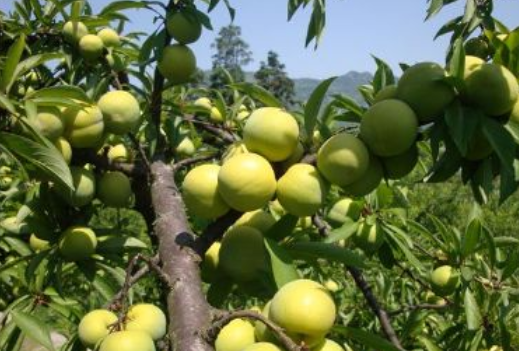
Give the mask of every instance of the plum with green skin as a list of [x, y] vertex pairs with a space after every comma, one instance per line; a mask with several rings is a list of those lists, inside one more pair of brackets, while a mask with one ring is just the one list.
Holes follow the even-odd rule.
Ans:
[[91, 203], [95, 196], [96, 189], [96, 185], [94, 173], [90, 170], [83, 167], [71, 166], [70, 170], [72, 177], [72, 181], [75, 189], [71, 192], [56, 185], [56, 191], [70, 206], [77, 207], [82, 207]]
[[374, 253], [381, 247], [384, 242], [384, 234], [378, 223], [370, 224], [366, 222], [362, 222], [359, 226], [356, 233], [353, 237], [353, 240], [358, 247], [362, 249], [365, 253], [370, 254]]
[[263, 107], [253, 111], [246, 122], [243, 131], [243, 139], [248, 150], [260, 154], [270, 161], [274, 162], [286, 160], [295, 150], [298, 144], [299, 132], [299, 127], [294, 117], [285, 111], [279, 108], [269, 107]]
[[91, 229], [87, 227], [78, 226], [74, 226], [66, 229], [60, 238], [59, 243], [59, 252], [67, 261], [80, 261], [88, 259], [94, 254], [97, 246], [97, 238], [95, 232]]
[[67, 164], [70, 164], [72, 157], [72, 149], [69, 142], [65, 139], [65, 138], [61, 137], [54, 142], [54, 145], [59, 152], [60, 152], [64, 159]]
[[382, 158], [380, 159], [382, 163], [384, 170], [385, 176], [389, 179], [400, 179], [412, 172], [418, 162], [418, 149], [415, 143], [411, 148], [401, 154], [390, 157]]
[[251, 227], [257, 229], [262, 233], [266, 233], [276, 222], [275, 218], [269, 213], [259, 208], [258, 210], [247, 212], [242, 215], [234, 224], [233, 227], [242, 226], [246, 226]]
[[88, 34], [84, 36], [79, 40], [79, 50], [83, 58], [87, 61], [92, 62], [97, 60], [103, 55], [104, 45], [102, 40], [99, 36], [92, 34]]
[[438, 64], [430, 62], [423, 62], [414, 65], [405, 70], [397, 85], [397, 98], [408, 104], [414, 111], [418, 119], [421, 123], [425, 123], [433, 121], [437, 118], [442, 115], [446, 108], [454, 99], [456, 94], [453, 87], [443, 81], [447, 76], [447, 72]]
[[60, 110], [55, 107], [39, 107], [36, 117], [35, 125], [37, 130], [44, 136], [53, 141], [57, 140], [63, 134], [64, 130], [64, 124], [62, 119]]
[[365, 175], [356, 181], [350, 184], [343, 187], [344, 192], [349, 195], [358, 197], [367, 195], [376, 189], [379, 185], [383, 179], [383, 170], [382, 165], [379, 159], [375, 155], [370, 155], [369, 165]]
[[373, 101], [373, 105], [379, 102], [384, 100], [393, 99], [397, 98], [397, 86], [395, 85], [388, 85], [379, 91], [375, 96]]
[[189, 213], [200, 218], [212, 219], [220, 217], [229, 211], [229, 207], [220, 194], [219, 190], [220, 186], [218, 179], [221, 167], [214, 164], [206, 164], [195, 167], [189, 171], [183, 181], [182, 188], [183, 199]]
[[489, 44], [487, 41], [480, 37], [470, 38], [464, 45], [465, 53], [468, 57], [468, 55], [478, 57], [482, 59], [486, 59], [489, 55], [491, 51]]
[[126, 207], [130, 204], [133, 193], [132, 191], [130, 179], [124, 174], [118, 171], [109, 171], [102, 175], [97, 184], [97, 196], [106, 206], [118, 208]]
[[190, 13], [182, 12], [176, 12], [167, 18], [166, 26], [167, 30], [171, 37], [181, 44], [190, 44], [196, 42], [200, 38], [202, 31], [202, 26], [200, 22], [196, 16]]
[[79, 42], [81, 38], [88, 34], [88, 29], [83, 22], [73, 21], [69, 21], [64, 24], [62, 31], [63, 36], [66, 41], [72, 44], [75, 44]]
[[269, 312], [270, 319], [286, 330], [289, 335], [291, 335], [296, 342], [305, 342], [306, 345], [312, 347], [319, 343], [330, 330], [334, 323], [336, 316], [336, 306], [329, 292], [325, 287], [318, 283], [310, 280], [300, 279], [288, 283], [279, 289], [277, 293], [273, 297]]
[[402, 153], [409, 149], [415, 142], [418, 132], [418, 120], [413, 110], [405, 103], [399, 100], [393, 99], [388, 99], [380, 102], [374, 105], [364, 113], [361, 121], [360, 134], [362, 139], [373, 153], [378, 156], [385, 157], [394, 156]]
[[99, 144], [103, 139], [104, 126], [103, 115], [100, 109], [96, 105], [79, 108], [74, 108], [70, 107], [64, 110], [63, 115], [63, 119], [65, 127], [64, 136], [73, 148], [93, 148]]
[[102, 41], [104, 46], [107, 47], [119, 47], [121, 43], [119, 34], [114, 30], [111, 28], [102, 28], [97, 34], [97, 35]]
[[344, 351], [344, 348], [334, 341], [329, 339], [325, 339], [322, 343], [315, 347], [312, 351]]
[[268, 268], [268, 255], [264, 243], [263, 234], [257, 229], [245, 226], [238, 226], [231, 229], [227, 232], [223, 238], [219, 254], [219, 264], [222, 270], [230, 277], [236, 281], [241, 282], [247, 282], [258, 278], [259, 274]]
[[316, 213], [322, 205], [325, 199], [328, 190], [328, 186], [321, 177], [314, 166], [307, 164], [298, 163], [289, 168], [287, 172], [278, 180], [276, 193], [278, 201], [288, 213], [300, 217], [310, 216]]
[[177, 146], [176, 149], [176, 153], [180, 156], [185, 157], [192, 156], [196, 152], [196, 148], [193, 142], [190, 137], [185, 136], [182, 140]]
[[98, 106], [102, 113], [106, 132], [121, 135], [130, 132], [136, 128], [140, 121], [141, 112], [139, 103], [135, 97], [127, 91], [118, 90], [105, 93], [98, 101]]
[[364, 143], [353, 135], [345, 133], [340, 133], [328, 139], [320, 148], [317, 155], [317, 165], [318, 169], [329, 182], [341, 186], [345, 186], [354, 182], [364, 175], [368, 168], [369, 164], [369, 153]]
[[102, 309], [97, 309], [86, 314], [81, 320], [78, 327], [78, 334], [79, 338], [83, 344], [85, 346], [93, 349], [102, 340], [109, 335], [111, 326], [115, 324], [118, 320], [117, 315], [108, 310]]
[[188, 82], [196, 71], [196, 58], [193, 52], [186, 46], [178, 44], [175, 44], [164, 48], [162, 56], [158, 64], [158, 68], [161, 74], [173, 84], [182, 84]]
[[29, 240], [29, 245], [34, 252], [37, 252], [49, 249], [50, 247], [50, 242], [37, 236], [37, 235], [33, 233], [30, 237]]
[[231, 208], [244, 212], [255, 210], [263, 207], [271, 200], [275, 193], [277, 184], [274, 172], [268, 161], [260, 155], [252, 153], [247, 153], [234, 156], [223, 164], [218, 175], [218, 191], [224, 200]]
[[141, 331], [119, 331], [110, 334], [103, 340], [100, 346], [99, 351], [156, 351], [154, 343], [150, 336], [146, 333]]
[[240, 319], [234, 319], [221, 330], [218, 335], [215, 342], [215, 351], [241, 351], [255, 342], [254, 328], [252, 324], [246, 320]]
[[465, 79], [477, 68], [485, 63], [485, 61], [478, 57], [474, 56], [467, 55], [466, 57], [465, 55], [464, 75], [464, 79]]
[[204, 259], [201, 264], [201, 275], [202, 279], [206, 282], [212, 282], [218, 277], [219, 257], [219, 253], [221, 246], [221, 242], [214, 242], [204, 254]]
[[154, 341], [161, 339], [166, 335], [167, 325], [166, 317], [163, 311], [153, 304], [141, 303], [142, 304], [137, 304], [130, 307], [126, 315], [125, 330], [132, 331], [142, 331], [148, 334]]
[[451, 295], [455, 291], [458, 286], [460, 282], [460, 277], [459, 273], [452, 267], [448, 265], [444, 265], [435, 269], [431, 274], [430, 278], [430, 282], [432, 290], [436, 295], [441, 296], [446, 296]]
[[265, 342], [259, 342], [251, 345], [247, 347], [240, 351], [284, 351], [273, 343]]
[[489, 63], [485, 63], [474, 68], [465, 79], [465, 85], [464, 96], [472, 105], [479, 107], [487, 116], [500, 116], [511, 111], [515, 103], [519, 97], [519, 84], [516, 77], [505, 67], [497, 64]]
[[106, 54], [105, 58], [109, 66], [113, 71], [117, 72], [121, 72], [125, 70], [126, 66], [124, 61], [121, 57], [121, 56], [113, 52], [110, 52]]
[[327, 218], [331, 223], [336, 225], [340, 225], [344, 223], [349, 220], [356, 221], [359, 219], [363, 208], [362, 204], [353, 200], [353, 199], [347, 197], [339, 200], [333, 204], [328, 213]]

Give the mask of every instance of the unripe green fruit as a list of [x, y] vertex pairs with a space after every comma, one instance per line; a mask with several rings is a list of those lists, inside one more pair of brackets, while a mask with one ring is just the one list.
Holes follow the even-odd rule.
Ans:
[[229, 207], [219, 193], [219, 184], [218, 177], [221, 170], [220, 166], [213, 164], [207, 164], [198, 166], [190, 170], [184, 179], [182, 187], [183, 198], [186, 206], [190, 214], [201, 218], [212, 219], [220, 217], [229, 211]]
[[425, 301], [430, 304], [443, 305], [447, 304], [446, 303], [446, 300], [436, 295], [431, 291], [427, 291], [425, 295]]
[[488, 42], [480, 37], [476, 37], [470, 39], [464, 44], [465, 54], [478, 57], [482, 59], [486, 59], [489, 55], [491, 50], [490, 49]]
[[248, 150], [259, 153], [269, 160], [275, 162], [287, 159], [295, 150], [297, 146], [299, 135], [299, 127], [294, 117], [288, 113], [281, 109], [272, 107], [264, 107], [253, 111], [247, 120], [243, 132], [243, 138]]
[[102, 41], [104, 46], [107, 47], [116, 47], [120, 46], [121, 43], [119, 35], [116, 31], [111, 28], [102, 28], [97, 34], [97, 35]]
[[263, 271], [267, 269], [267, 252], [264, 246], [264, 241], [262, 233], [257, 229], [245, 226], [240, 226], [230, 229], [224, 236], [219, 253], [219, 264], [223, 271], [230, 277], [239, 282], [245, 282], [257, 279], [259, 274]]
[[86, 61], [94, 61], [98, 59], [102, 56], [104, 47], [103, 42], [99, 36], [91, 34], [87, 34], [80, 39], [79, 44], [79, 50], [81, 54]]
[[275, 218], [270, 214], [261, 209], [245, 213], [234, 223], [233, 227], [241, 226], [245, 226], [254, 228], [258, 230], [263, 233], [266, 233], [276, 222]]
[[478, 161], [486, 158], [492, 154], [493, 148], [481, 129], [477, 129], [469, 142], [465, 158], [472, 161]]
[[49, 249], [50, 247], [50, 242], [46, 240], [39, 238], [36, 234], [32, 233], [29, 239], [29, 245], [33, 251], [37, 252]]
[[418, 133], [418, 121], [416, 116], [412, 109], [405, 103], [399, 100], [393, 99], [388, 99], [380, 102], [372, 106], [362, 117], [360, 129], [361, 133], [361, 137], [375, 155], [385, 157], [394, 156], [402, 153], [409, 149], [415, 141]]
[[233, 157], [223, 164], [218, 175], [218, 192], [229, 206], [239, 211], [245, 212], [255, 210], [264, 207], [273, 196], [276, 190], [276, 180], [274, 172], [269, 162], [259, 155], [252, 153], [247, 153]]
[[70, 261], [79, 261], [89, 259], [95, 252], [97, 245], [97, 237], [93, 230], [87, 227], [73, 226], [64, 231], [59, 241], [59, 251], [64, 258]]
[[177, 145], [176, 149], [176, 153], [180, 156], [184, 157], [193, 156], [196, 151], [195, 145], [193, 143], [190, 137], [184, 137], [181, 142]]
[[126, 316], [126, 320], [125, 329], [129, 331], [141, 331], [146, 333], [155, 341], [163, 338], [166, 334], [166, 328], [167, 326], [166, 317], [163, 311], [159, 308], [151, 304], [141, 303], [143, 304], [137, 304], [130, 307]]
[[1, 176], [0, 179], [0, 190], [4, 190], [9, 189], [11, 185], [13, 182], [13, 178], [9, 176]]
[[102, 342], [99, 351], [156, 351], [156, 349], [153, 341], [147, 333], [139, 331], [119, 331], [111, 334], [106, 337]]
[[53, 107], [39, 107], [38, 112], [36, 116], [35, 126], [41, 134], [51, 140], [56, 140], [63, 134], [64, 130], [64, 124], [62, 119], [60, 109]]
[[418, 162], [418, 149], [414, 143], [411, 148], [401, 154], [390, 157], [382, 158], [381, 159], [385, 174], [388, 179], [398, 179], [402, 178], [410, 173], [415, 167]]
[[63, 117], [65, 128], [64, 137], [67, 139], [71, 146], [78, 148], [93, 148], [103, 140], [104, 125], [102, 111], [96, 106], [90, 106], [82, 108], [68, 108], [64, 110]]
[[328, 187], [323, 180], [314, 166], [307, 164], [295, 164], [278, 180], [277, 189], [277, 197], [280, 203], [287, 212], [298, 217], [310, 216], [314, 214], [319, 210], [323, 203], [327, 193]]
[[352, 183], [342, 188], [349, 195], [358, 197], [367, 195], [377, 188], [381, 182], [384, 176], [383, 171], [382, 165], [379, 159], [375, 155], [370, 155], [369, 165], [367, 170], [363, 177]]
[[71, 44], [75, 44], [80, 41], [80, 39], [88, 34], [88, 29], [83, 22], [79, 22], [69, 21], [64, 24], [62, 31], [65, 40]]
[[176, 12], [167, 19], [166, 26], [167, 30], [171, 37], [181, 44], [190, 44], [196, 42], [200, 38], [202, 31], [202, 26], [200, 22], [197, 17], [189, 13], [181, 12]]
[[407, 69], [399, 80], [397, 90], [397, 96], [411, 107], [414, 111], [419, 121], [423, 123], [432, 121], [439, 117], [444, 111], [447, 106], [452, 102], [455, 97], [455, 92], [452, 86], [443, 81], [447, 76], [446, 72], [439, 64], [428, 62], [421, 62]]
[[375, 96], [373, 101], [373, 105], [381, 101], [391, 99], [396, 99], [397, 97], [397, 86], [395, 85], [388, 85], [379, 91]]
[[81, 207], [90, 204], [95, 195], [96, 184], [95, 183], [95, 177], [92, 171], [81, 167], [70, 167], [74, 189], [71, 193], [57, 186], [56, 190], [61, 197], [71, 206], [76, 207]]
[[259, 342], [251, 345], [243, 349], [242, 351], [283, 351], [283, 350], [274, 344], [267, 342]]
[[127, 207], [130, 203], [133, 194], [130, 179], [124, 174], [118, 171], [112, 171], [103, 174], [100, 179], [97, 185], [97, 196], [106, 206], [118, 208]]
[[460, 281], [459, 273], [452, 267], [448, 265], [444, 265], [437, 268], [431, 273], [430, 280], [432, 290], [436, 295], [441, 296], [447, 296], [452, 294], [456, 289]]
[[105, 57], [108, 64], [113, 71], [118, 72], [124, 71], [126, 67], [124, 62], [122, 58], [118, 55], [112, 52], [109, 52]]
[[339, 200], [332, 206], [328, 213], [327, 219], [334, 224], [340, 225], [344, 223], [349, 220], [357, 221], [360, 217], [363, 207], [361, 203], [353, 201], [353, 199], [345, 197]]
[[366, 253], [370, 254], [375, 252], [381, 247], [384, 242], [384, 234], [381, 228], [377, 223], [373, 224], [369, 224], [363, 221], [359, 226], [356, 234], [353, 239], [356, 245], [360, 248]]
[[344, 186], [352, 183], [364, 175], [368, 168], [369, 162], [369, 153], [364, 143], [354, 136], [346, 133], [340, 133], [328, 139], [321, 147], [318, 152], [317, 159], [317, 166], [319, 170], [328, 181], [339, 186]]
[[214, 242], [205, 253], [204, 258], [201, 265], [201, 275], [203, 280], [207, 282], [212, 282], [217, 275], [219, 263], [219, 253], [221, 246], [221, 242]]
[[110, 334], [110, 329], [118, 320], [117, 316], [112, 311], [101, 309], [94, 310], [86, 314], [81, 320], [78, 327], [78, 336], [84, 346], [94, 349], [97, 344]]
[[70, 164], [72, 157], [72, 149], [69, 143], [65, 138], [61, 137], [54, 142], [54, 145], [56, 148], [62, 155], [64, 159], [67, 164]]
[[196, 58], [193, 52], [186, 46], [178, 44], [175, 44], [164, 48], [163, 55], [158, 64], [158, 67], [161, 74], [173, 84], [180, 84], [187, 83], [196, 71]]
[[513, 106], [519, 97], [519, 84], [516, 77], [505, 67], [497, 64], [486, 63], [475, 68], [466, 78], [465, 83], [466, 88], [464, 92], [465, 96], [469, 102], [482, 109], [484, 113], [490, 116], [499, 116], [511, 111]]
[[111, 147], [110, 148], [107, 154], [108, 159], [112, 162], [129, 162], [130, 158], [130, 156], [128, 150], [124, 144], [118, 144]]
[[283, 286], [274, 296], [271, 303], [269, 316], [271, 320], [286, 330], [289, 334], [301, 339], [308, 345], [312, 347], [317, 343], [329, 332], [333, 325], [336, 317], [336, 309], [335, 304], [330, 294], [326, 288], [319, 283], [309, 280], [302, 279], [290, 282]]
[[312, 349], [312, 351], [344, 351], [344, 348], [334, 341], [329, 339], [325, 339], [323, 343], [319, 344], [316, 348]]
[[242, 319], [234, 319], [220, 331], [215, 342], [215, 351], [243, 351], [247, 346], [251, 345], [255, 342], [254, 333], [254, 328], [250, 322]]
[[125, 134], [135, 129], [139, 123], [141, 113], [139, 104], [135, 97], [126, 91], [118, 90], [105, 93], [98, 101], [98, 106], [103, 115], [105, 128], [106, 132], [120, 135]]

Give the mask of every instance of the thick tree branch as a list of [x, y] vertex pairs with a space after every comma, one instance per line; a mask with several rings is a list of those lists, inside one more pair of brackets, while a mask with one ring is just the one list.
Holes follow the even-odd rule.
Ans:
[[201, 258], [203, 258], [205, 253], [210, 247], [213, 243], [221, 239], [226, 231], [243, 213], [236, 211], [231, 209], [230, 211], [212, 223], [208, 225], [202, 234], [198, 237], [196, 239], [193, 246], [194, 250], [198, 253]]

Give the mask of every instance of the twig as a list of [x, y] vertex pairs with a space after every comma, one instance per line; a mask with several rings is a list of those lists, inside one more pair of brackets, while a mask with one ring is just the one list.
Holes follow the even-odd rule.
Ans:
[[330, 226], [322, 219], [322, 217], [317, 214], [316, 213], [313, 217], [312, 215], [312, 221], [314, 225], [317, 229], [319, 233], [322, 237], [327, 237], [330, 230]]
[[184, 121], [193, 123], [196, 126], [212, 134], [226, 142], [230, 143], [234, 143], [237, 139], [233, 134], [211, 123], [204, 121], [198, 119], [193, 116], [183, 116]]
[[307, 154], [298, 162], [303, 163], [314, 165], [315, 165], [317, 161], [317, 155], [315, 154]]
[[141, 143], [139, 142], [134, 134], [129, 134], [129, 137], [132, 142], [137, 149], [142, 160], [146, 168], [147, 173], [151, 173], [151, 164]]
[[221, 239], [226, 231], [243, 213], [233, 210], [231, 210], [207, 226], [203, 233], [195, 239], [193, 244], [193, 248], [198, 254], [202, 259], [205, 253], [210, 247], [213, 243]]
[[216, 154], [211, 154], [207, 155], [203, 155], [185, 159], [177, 162], [172, 166], [173, 168], [173, 172], [175, 173], [181, 169], [200, 162], [206, 161], [212, 159], [216, 157]]
[[417, 310], [443, 310], [448, 308], [452, 305], [451, 304], [447, 302], [444, 304], [425, 304], [409, 305], [401, 307], [400, 309], [389, 312], [389, 316], [394, 316], [405, 312]]

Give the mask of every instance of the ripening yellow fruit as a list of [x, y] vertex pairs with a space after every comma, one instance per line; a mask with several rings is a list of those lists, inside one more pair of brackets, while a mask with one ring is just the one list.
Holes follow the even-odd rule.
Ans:
[[222, 270], [230, 277], [239, 282], [245, 282], [257, 279], [259, 274], [268, 268], [267, 261], [268, 254], [264, 245], [263, 234], [258, 230], [254, 228], [245, 226], [238, 226], [231, 229], [226, 233], [222, 241], [219, 253], [219, 264]]
[[139, 123], [141, 114], [139, 103], [133, 95], [126, 91], [118, 90], [105, 93], [98, 101], [98, 106], [103, 115], [105, 128], [106, 132], [120, 135], [125, 134], [135, 129]]
[[243, 349], [242, 351], [284, 351], [273, 343], [265, 342], [259, 342], [251, 345]]
[[142, 303], [140, 304], [132, 305], [128, 310], [125, 323], [125, 330], [132, 331], [141, 331], [146, 333], [155, 341], [163, 338], [166, 334], [167, 321], [164, 312], [159, 308], [152, 304]]
[[395, 85], [388, 85], [379, 91], [375, 96], [373, 101], [373, 105], [381, 101], [391, 99], [396, 99], [397, 97], [397, 86]]
[[324, 202], [328, 189], [327, 185], [321, 177], [315, 167], [309, 164], [298, 163], [289, 168], [288, 170], [278, 181], [276, 194], [279, 202], [288, 213], [300, 217], [311, 216], [317, 212]]
[[380, 227], [377, 223], [371, 224], [366, 223], [368, 222], [362, 222], [359, 226], [357, 231], [353, 238], [356, 245], [361, 248], [364, 252], [369, 254], [377, 251], [381, 246], [384, 242], [384, 233]]
[[251, 227], [257, 229], [262, 233], [266, 233], [276, 222], [275, 218], [270, 214], [259, 208], [258, 210], [247, 212], [242, 215], [234, 224], [233, 227], [242, 226], [246, 226]]
[[70, 164], [72, 157], [72, 149], [69, 143], [65, 138], [61, 137], [59, 137], [54, 143], [54, 145], [59, 152], [60, 152], [64, 159], [67, 164]]
[[409, 105], [414, 111], [419, 121], [422, 123], [430, 122], [441, 116], [447, 106], [455, 99], [455, 89], [443, 80], [447, 77], [447, 72], [438, 64], [430, 62], [421, 62], [405, 70], [398, 83], [397, 90], [397, 97]]
[[364, 175], [368, 168], [369, 164], [369, 153], [364, 143], [354, 136], [346, 133], [340, 133], [328, 139], [321, 147], [318, 152], [317, 159], [317, 166], [319, 170], [329, 182], [340, 186], [344, 186], [352, 183]]
[[94, 61], [98, 59], [102, 56], [104, 48], [103, 42], [99, 36], [92, 34], [88, 34], [84, 36], [79, 40], [79, 50], [81, 54], [86, 61]]
[[190, 214], [203, 218], [210, 219], [218, 218], [228, 212], [229, 207], [220, 194], [219, 190], [220, 186], [218, 178], [221, 171], [221, 167], [214, 164], [204, 164], [196, 167], [190, 170], [184, 179], [182, 187], [183, 199]]
[[94, 349], [96, 345], [106, 337], [108, 336], [112, 328], [114, 328], [115, 324], [118, 320], [117, 316], [111, 311], [103, 309], [97, 309], [86, 314], [81, 320], [78, 327], [78, 335], [83, 345], [89, 348]]
[[382, 180], [384, 175], [382, 165], [379, 159], [375, 155], [370, 155], [369, 165], [367, 170], [364, 176], [352, 183], [343, 187], [343, 190], [349, 195], [358, 197], [367, 195], [373, 191], [378, 187]]
[[130, 203], [133, 194], [130, 180], [124, 173], [117, 171], [109, 171], [102, 175], [97, 184], [97, 196], [106, 206], [118, 208], [127, 207]]
[[108, 150], [107, 156], [110, 162], [129, 162], [130, 160], [130, 156], [128, 150], [124, 144], [120, 143], [110, 147], [109, 152]]
[[82, 207], [88, 205], [94, 199], [96, 186], [94, 173], [90, 170], [82, 167], [71, 166], [70, 170], [74, 187], [74, 191], [70, 192], [59, 186], [56, 186], [56, 191], [70, 206], [77, 207]]
[[418, 132], [418, 121], [415, 113], [407, 104], [399, 100], [393, 99], [388, 99], [380, 102], [374, 105], [363, 115], [360, 128], [362, 140], [367, 144], [369, 148], [375, 155], [385, 157], [394, 156], [402, 153], [409, 149], [415, 142]]
[[447, 296], [452, 294], [456, 289], [460, 281], [460, 277], [459, 273], [452, 267], [448, 265], [444, 265], [437, 268], [431, 273], [430, 280], [432, 290], [436, 295], [441, 296]]
[[41, 251], [46, 250], [51, 247], [50, 246], [50, 242], [37, 236], [37, 235], [33, 233], [30, 237], [29, 240], [29, 245], [33, 251], [37, 252]]
[[78, 148], [93, 148], [99, 144], [103, 140], [104, 124], [102, 111], [95, 105], [81, 108], [72, 108], [70, 107], [64, 110], [63, 117], [65, 128], [64, 136], [73, 147]]
[[418, 162], [418, 149], [415, 143], [411, 148], [404, 152], [400, 154], [391, 157], [381, 158], [385, 176], [389, 179], [399, 179], [404, 177], [412, 172]]
[[255, 210], [264, 207], [274, 195], [276, 188], [276, 180], [274, 172], [268, 161], [260, 155], [252, 153], [247, 153], [234, 156], [223, 164], [218, 175], [218, 190], [223, 199], [230, 207], [243, 212]]
[[109, 334], [102, 342], [99, 351], [156, 351], [154, 343], [151, 337], [147, 333], [140, 331], [120, 331]]
[[225, 120], [224, 119], [220, 111], [217, 107], [211, 107], [210, 112], [210, 120], [214, 122], [215, 123], [221, 123]]
[[116, 31], [111, 28], [102, 28], [97, 34], [97, 35], [102, 41], [105, 47], [119, 47], [121, 43], [119, 35]]
[[215, 351], [241, 351], [248, 346], [255, 342], [254, 333], [254, 328], [251, 323], [246, 320], [240, 319], [234, 319], [220, 331], [215, 342]]
[[325, 339], [323, 343], [320, 344], [315, 348], [311, 351], [344, 351], [344, 348], [334, 341], [329, 339]]
[[275, 162], [287, 159], [295, 150], [297, 146], [299, 135], [299, 127], [294, 117], [287, 112], [279, 108], [269, 107], [265, 107], [254, 110], [246, 122], [243, 131], [243, 139], [249, 151], [260, 154], [270, 161]]
[[200, 22], [196, 16], [192, 13], [180, 12], [176, 12], [167, 18], [166, 26], [167, 30], [171, 37], [181, 44], [190, 44], [196, 42], [200, 38], [202, 31], [202, 26]]
[[201, 264], [201, 275], [203, 280], [207, 282], [212, 282], [217, 275], [218, 268], [219, 264], [219, 253], [221, 246], [221, 242], [214, 242], [205, 253], [204, 258]]
[[162, 56], [158, 64], [158, 67], [161, 74], [173, 84], [180, 84], [187, 83], [196, 70], [196, 58], [193, 52], [186, 45], [175, 44], [164, 48]]
[[465, 79], [476, 69], [480, 66], [484, 64], [485, 62], [484, 60], [478, 57], [467, 55], [466, 57], [465, 55], [464, 75], [464, 79]]
[[64, 129], [64, 124], [62, 119], [60, 110], [55, 107], [39, 107], [38, 112], [36, 116], [35, 126], [38, 131], [44, 136], [53, 141], [57, 140], [63, 133]]
[[222, 162], [223, 164], [227, 162], [230, 159], [238, 155], [244, 154], [249, 152], [246, 147], [243, 141], [236, 141], [227, 148], [224, 153], [222, 157]]
[[211, 100], [209, 98], [205, 97], [200, 97], [194, 101], [194, 105], [200, 107], [204, 108], [208, 110], [211, 110], [212, 106]]
[[97, 238], [95, 233], [91, 228], [79, 226], [74, 226], [66, 229], [62, 234], [59, 241], [59, 251], [64, 258], [70, 261], [79, 261], [89, 259], [95, 252], [97, 245]]
[[176, 154], [182, 157], [186, 157], [191, 156], [196, 152], [196, 148], [193, 142], [189, 137], [185, 136], [182, 140], [177, 146], [175, 150], [176, 150]]
[[83, 22], [73, 21], [69, 21], [64, 24], [62, 31], [63, 36], [66, 41], [72, 44], [75, 44], [79, 42], [81, 38], [88, 34], [88, 29]]

